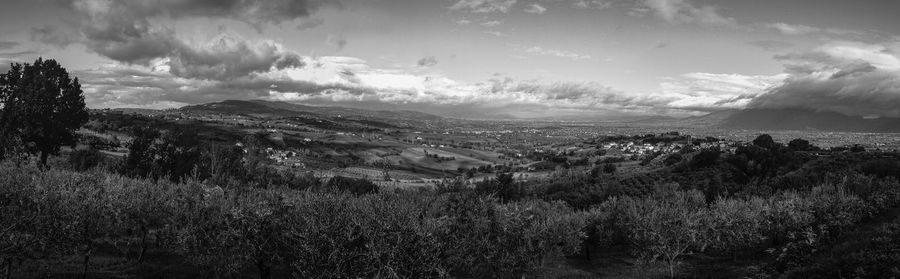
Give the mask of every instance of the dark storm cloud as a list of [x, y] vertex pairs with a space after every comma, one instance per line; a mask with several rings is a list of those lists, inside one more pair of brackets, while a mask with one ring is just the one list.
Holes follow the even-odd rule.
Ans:
[[76, 42], [83, 44], [91, 51], [114, 60], [130, 64], [148, 65], [153, 59], [167, 58], [172, 74], [179, 77], [204, 79], [225, 80], [276, 69], [304, 66], [298, 54], [285, 50], [272, 42], [251, 42], [227, 34], [218, 38], [210, 44], [199, 45], [186, 42], [177, 37], [175, 30], [153, 24], [153, 18], [169, 18], [202, 17], [234, 19], [250, 24], [257, 28], [267, 24], [277, 24], [307, 17], [321, 6], [333, 2], [312, 0], [247, 0], [197, 1], [181, 0], [135, 1], [68, 0], [56, 2], [73, 13], [72, 26], [48, 26], [32, 29], [31, 35], [33, 40], [59, 46], [63, 46]]
[[67, 1], [58, 1], [74, 10], [95, 14], [102, 13], [108, 13], [139, 21], [158, 16], [173, 18], [197, 17], [226, 18], [238, 20], [259, 27], [265, 24], [277, 24], [307, 17], [324, 5], [340, 5], [339, 1], [319, 0], [169, 0], [147, 1], [114, 1], [92, 0], [65, 0]]
[[436, 57], [432, 56], [427, 56], [422, 58], [417, 61], [417, 65], [421, 67], [433, 67], [437, 65], [438, 61]]
[[770, 92], [755, 99], [750, 103], [750, 107], [759, 108], [798, 108], [816, 110], [834, 111], [850, 115], [865, 116], [900, 117], [900, 77], [897, 72], [891, 72], [879, 70], [851, 75], [845, 75], [834, 78], [820, 79], [809, 76], [803, 76], [788, 79], [783, 86], [776, 88]]
[[151, 60], [159, 58], [167, 58], [172, 74], [179, 77], [190, 78], [224, 80], [245, 76], [254, 73], [266, 72], [272, 69], [281, 69], [293, 67], [302, 67], [303, 63], [298, 54], [284, 50], [270, 42], [249, 42], [237, 37], [226, 35], [221, 36], [207, 45], [193, 46], [177, 39], [171, 31], [156, 32], [134, 33], [138, 36], [104, 40], [100, 35], [88, 33], [87, 37], [92, 39], [84, 44], [94, 51], [117, 61], [133, 64], [148, 64]]
[[833, 74], [831, 77], [832, 80], [843, 79], [841, 78], [851, 77], [855, 75], [862, 75], [873, 72], [879, 69], [868, 63], [859, 63], [861, 64], [849, 65], [838, 72]]
[[879, 45], [849, 44], [842, 45], [834, 44], [818, 48], [812, 51], [779, 56], [783, 60], [791, 63], [785, 70], [792, 75], [783, 84], [756, 98], [750, 102], [749, 107], [758, 108], [795, 108], [831, 111], [858, 116], [900, 117], [900, 60], [890, 48]]
[[84, 32], [86, 41], [84, 43], [88, 48], [96, 53], [117, 61], [133, 64], [147, 64], [153, 59], [166, 57], [174, 53], [185, 44], [175, 38], [173, 32], [162, 31], [158, 32], [149, 32], [146, 30], [135, 29], [124, 32], [121, 30], [98, 30], [91, 27], [87, 27]]
[[305, 66], [299, 55], [283, 51], [277, 46], [272, 43], [260, 43], [256, 45], [251, 45], [246, 42], [227, 37], [221, 39], [212, 46], [207, 48], [193, 48], [185, 46], [178, 48], [174, 54], [170, 56], [170, 66], [172, 74], [180, 77], [221, 80], [227, 80], [249, 75], [253, 73], [262, 73], [274, 69], [299, 68]]

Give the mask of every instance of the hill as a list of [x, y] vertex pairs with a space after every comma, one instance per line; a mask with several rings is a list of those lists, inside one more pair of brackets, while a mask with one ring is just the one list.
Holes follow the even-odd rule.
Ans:
[[730, 115], [721, 119], [719, 125], [723, 127], [732, 128], [760, 130], [812, 130], [830, 132], [858, 132], [881, 133], [893, 133], [900, 132], [900, 119], [890, 118], [867, 119], [862, 117], [846, 115], [834, 112], [793, 109], [747, 109], [734, 112]]
[[308, 122], [322, 126], [342, 126], [392, 128], [412, 128], [419, 129], [456, 121], [431, 114], [411, 111], [399, 111], [369, 110], [343, 107], [321, 106], [314, 106], [282, 102], [258, 100], [227, 100], [223, 101], [182, 107], [177, 111], [203, 114], [208, 113], [232, 115], [244, 115], [259, 119], [278, 119], [289, 118]]
[[323, 116], [334, 117], [359, 117], [393, 119], [408, 119], [437, 121], [443, 119], [442, 117], [425, 113], [410, 111], [396, 111], [368, 110], [343, 107], [321, 106], [313, 106], [274, 101], [256, 100], [225, 100], [225, 101], [195, 105], [185, 106], [180, 109], [184, 111], [209, 111], [233, 114], [248, 114], [264, 113], [281, 115], [285, 116], [308, 115], [314, 114]]
[[842, 114], [837, 112], [796, 109], [748, 109], [738, 110], [734, 109], [713, 112], [706, 115], [682, 118], [658, 117], [653, 117], [635, 120], [628, 123], [639, 125], [651, 126], [686, 127], [700, 127], [751, 130], [770, 131], [786, 131], [791, 130], [798, 131], [841, 132], [876, 133], [900, 133], [900, 118], [867, 118]]

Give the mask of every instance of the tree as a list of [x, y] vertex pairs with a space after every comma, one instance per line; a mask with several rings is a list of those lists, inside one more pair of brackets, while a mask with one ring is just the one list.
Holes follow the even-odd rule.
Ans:
[[324, 186], [324, 192], [332, 192], [336, 193], [345, 192], [351, 193], [357, 195], [361, 195], [373, 193], [377, 193], [379, 189], [379, 186], [370, 181], [365, 179], [359, 179], [339, 176], [335, 176], [328, 180]]
[[625, 219], [629, 227], [628, 237], [640, 259], [650, 261], [661, 260], [667, 265], [670, 277], [675, 278], [675, 269], [680, 263], [679, 259], [685, 255], [689, 255], [699, 250], [703, 240], [707, 238], [704, 229], [704, 224], [707, 214], [705, 197], [699, 191], [691, 191], [687, 192], [677, 191], [673, 193], [663, 193], [654, 199], [647, 198], [639, 200], [626, 200]]
[[813, 151], [818, 150], [818, 148], [810, 144], [810, 142], [806, 140], [798, 138], [798, 139], [791, 140], [788, 144], [788, 146], [791, 150], [796, 151]]
[[611, 163], [608, 163], [603, 166], [603, 173], [611, 174], [616, 172], [617, 171], [617, 167], [616, 165]]
[[85, 107], [84, 96], [77, 78], [72, 79], [66, 70], [54, 60], [44, 60], [40, 58], [32, 64], [13, 64], [7, 74], [0, 76], [0, 130], [3, 136], [1, 144], [20, 140], [28, 154], [40, 154], [40, 165], [45, 167], [48, 156], [58, 154], [61, 145], [75, 145], [75, 131], [88, 121], [89, 115]]
[[244, 163], [244, 152], [242, 147], [238, 146], [233, 146], [212, 145], [206, 147], [201, 153], [200, 165], [205, 177], [207, 177], [207, 182], [213, 185], [229, 185], [229, 181], [244, 181], [247, 177], [247, 172]]
[[129, 152], [120, 168], [120, 172], [130, 177], [148, 177], [154, 179], [166, 177], [173, 181], [179, 181], [191, 173], [197, 167], [201, 157], [200, 147], [195, 133], [191, 131], [171, 130], [165, 130], [143, 129], [139, 128], [134, 130], [135, 139], [132, 141]]
[[664, 164], [667, 166], [670, 166], [678, 163], [682, 161], [683, 160], [683, 156], [682, 155], [678, 153], [673, 153], [675, 154], [670, 155], [664, 160]]
[[714, 166], [718, 161], [721, 156], [721, 151], [717, 146], [712, 148], [707, 148], [703, 149], [691, 159], [690, 164], [692, 167], [699, 168], [704, 168]]
[[767, 134], [761, 134], [755, 139], [751, 142], [755, 145], [763, 148], [772, 149], [776, 148], [778, 144], [777, 144], [771, 136]]
[[130, 144], [129, 151], [122, 164], [119, 171], [123, 174], [130, 177], [148, 177], [150, 173], [153, 163], [152, 161], [153, 157], [149, 152], [154, 141], [159, 135], [158, 131], [149, 129], [135, 128], [133, 132], [134, 138]]

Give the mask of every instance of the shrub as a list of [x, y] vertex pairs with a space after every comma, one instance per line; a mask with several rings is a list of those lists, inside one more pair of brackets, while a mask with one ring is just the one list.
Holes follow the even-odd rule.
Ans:
[[500, 275], [511, 277], [517, 277], [535, 270], [543, 264], [544, 259], [553, 255], [572, 254], [577, 252], [582, 239], [581, 229], [584, 225], [583, 219], [574, 214], [562, 203], [550, 203], [539, 201], [525, 201], [496, 206], [492, 198], [480, 197], [471, 193], [459, 193], [450, 195], [443, 208], [448, 222], [441, 232], [440, 238], [445, 240], [446, 253], [444, 255], [451, 276], [468, 276], [480, 278]]
[[798, 266], [785, 272], [785, 278], [827, 278], [839, 276], [858, 278], [895, 278], [900, 277], [900, 242], [900, 224], [896, 221], [876, 228], [872, 235], [864, 238], [851, 239], [835, 248], [823, 257], [808, 265]]
[[675, 154], [670, 155], [665, 158], [664, 163], [666, 166], [670, 166], [681, 162], [683, 160], [683, 156], [682, 155], [678, 153], [673, 153]]
[[69, 155], [68, 163], [73, 170], [80, 171], [85, 171], [93, 168], [99, 165], [104, 159], [103, 155], [100, 151], [93, 149], [86, 149], [82, 150], [77, 150], [73, 152]]
[[478, 182], [475, 186], [476, 191], [486, 194], [494, 195], [502, 201], [510, 201], [520, 199], [524, 197], [524, 191], [519, 183], [515, 182], [512, 173], [497, 173], [494, 179]]
[[440, 226], [436, 220], [426, 217], [428, 203], [412, 202], [407, 198], [392, 194], [381, 194], [357, 198], [343, 195], [311, 194], [303, 197], [304, 202], [299, 205], [297, 223], [290, 227], [289, 234], [301, 240], [294, 248], [295, 258], [292, 265], [296, 275], [305, 278], [371, 278], [378, 277], [401, 278], [445, 277], [445, 266], [438, 260], [442, 245], [436, 233]]
[[328, 180], [321, 190], [328, 192], [340, 193], [341, 192], [346, 192], [358, 195], [373, 193], [378, 192], [378, 186], [370, 181], [365, 179], [350, 178], [339, 176], [335, 176]]
[[721, 155], [721, 151], [717, 148], [706, 148], [708, 149], [703, 149], [697, 154], [693, 156], [690, 162], [690, 166], [694, 168], [704, 168], [714, 166], [718, 161]]
[[876, 176], [881, 177], [895, 177], [900, 178], [900, 162], [896, 159], [877, 159], [875, 160], [871, 160], [864, 163], [860, 166], [860, 171], [864, 174]]
[[704, 222], [706, 213], [705, 206], [705, 199], [701, 193], [696, 191], [683, 192], [678, 191], [660, 199], [647, 198], [628, 202], [625, 209], [629, 238], [635, 252], [640, 259], [651, 261], [662, 260], [667, 266], [671, 277], [675, 277], [675, 269], [679, 262], [680, 257], [691, 254], [699, 250], [705, 237]]
[[730, 253], [735, 256], [742, 251], [761, 245], [767, 238], [765, 231], [768, 224], [763, 211], [767, 206], [766, 201], [760, 198], [752, 198], [748, 200], [727, 199], [719, 198], [709, 209], [709, 218], [706, 223], [707, 229], [705, 242], [700, 250], [709, 247], [721, 253]]
[[791, 140], [788, 144], [788, 148], [794, 151], [816, 151], [821, 149], [816, 146], [812, 145], [809, 141], [802, 139], [798, 138], [798, 139]]
[[617, 167], [615, 164], [611, 163], [607, 163], [603, 165], [603, 173], [610, 174], [614, 173], [617, 171]]
[[776, 143], [772, 137], [770, 135], [766, 134], [762, 134], [752, 141], [753, 145], [764, 148], [769, 149], [776, 149], [780, 147], [780, 144]]

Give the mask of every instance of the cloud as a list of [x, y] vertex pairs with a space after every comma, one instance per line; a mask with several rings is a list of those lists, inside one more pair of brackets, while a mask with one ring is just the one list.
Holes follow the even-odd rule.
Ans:
[[608, 8], [612, 6], [612, 2], [608, 1], [600, 0], [580, 0], [573, 2], [572, 7], [580, 9], [596, 9], [600, 10]]
[[266, 24], [279, 24], [307, 17], [324, 5], [339, 5], [338, 1], [318, 0], [237, 0], [213, 1], [173, 0], [159, 1], [118, 1], [96, 0], [63, 0], [58, 2], [93, 19], [116, 17], [133, 20], [139, 23], [153, 17], [165, 17], [175, 19], [193, 17], [224, 18], [232, 19], [244, 22], [259, 28]]
[[747, 44], [755, 46], [767, 51], [773, 52], [792, 47], [794, 44], [788, 42], [775, 40], [761, 40], [759, 41], [752, 41], [747, 43]]
[[654, 47], [657, 49], [661, 49], [666, 48], [670, 46], [670, 42], [660, 42]]
[[775, 88], [753, 100], [748, 106], [756, 108], [794, 108], [833, 111], [850, 115], [888, 117], [900, 117], [900, 58], [897, 54], [900, 50], [897, 43], [871, 44], [852, 42], [832, 42], [808, 51], [776, 57], [786, 63], [786, 71], [792, 75], [780, 86]]
[[519, 52], [530, 55], [539, 56], [547, 56], [570, 59], [575, 60], [588, 60], [592, 58], [590, 55], [579, 54], [574, 52], [561, 50], [552, 49], [548, 49], [537, 46], [528, 47], [517, 45], [512, 46]]
[[512, 6], [516, 4], [517, 0], [460, 0], [449, 8], [452, 10], [456, 10], [465, 11], [473, 13], [507, 13]]
[[795, 25], [783, 23], [771, 23], [764, 26], [778, 31], [783, 34], [790, 35], [802, 35], [811, 33], [820, 32], [821, 29], [804, 25]]
[[36, 51], [34, 50], [22, 50], [24, 51], [8, 52], [0, 52], [0, 57], [11, 58], [18, 58], [22, 56], [31, 55], [35, 55], [40, 54]]
[[860, 31], [832, 28], [821, 28], [798, 24], [776, 23], [767, 23], [762, 26], [770, 29], [775, 30], [785, 35], [799, 35], [818, 34], [843, 35], [860, 35], [865, 33]]
[[485, 34], [491, 35], [497, 37], [509, 37], [510, 35], [510, 34], [498, 31], [484, 31]]
[[300, 30], [305, 30], [312, 29], [321, 25], [324, 24], [324, 19], [320, 18], [309, 18], [304, 20], [303, 20], [297, 25], [297, 29]]
[[59, 47], [65, 47], [74, 43], [79, 40], [74, 33], [79, 31], [77, 30], [68, 30], [64, 31], [52, 25], [47, 25], [42, 27], [36, 27], [31, 29], [29, 34], [31, 40]]
[[329, 34], [327, 38], [326, 37], [326, 42], [327, 44], [335, 47], [339, 50], [343, 50], [349, 42], [341, 35]]
[[455, 22], [455, 24], [460, 25], [468, 25], [472, 23], [474, 23], [470, 20], [464, 19], [460, 19]]
[[13, 48], [17, 47], [21, 43], [9, 41], [0, 41], [0, 50], [12, 49]]
[[303, 63], [312, 66], [301, 68], [287, 68], [224, 80], [188, 78], [173, 75], [162, 61], [155, 61], [148, 65], [114, 63], [95, 69], [78, 71], [74, 74], [89, 82], [84, 85], [86, 100], [90, 107], [138, 107], [167, 108], [226, 99], [262, 99], [301, 102], [324, 102], [352, 105], [366, 104], [378, 107], [398, 109], [419, 109], [467, 117], [479, 117], [483, 115], [527, 117], [546, 117], [564, 115], [621, 115], [625, 113], [635, 114], [668, 109], [666, 103], [674, 100], [658, 96], [636, 96], [593, 82], [546, 82], [535, 80], [518, 80], [500, 76], [478, 83], [462, 83], [440, 75], [423, 75], [405, 71], [372, 68], [364, 61], [350, 57], [303, 57]]
[[421, 67], [433, 67], [437, 65], [438, 64], [438, 60], [433, 56], [426, 56], [417, 61], [417, 65]]
[[[85, 81], [86, 99], [91, 107], [144, 107], [163, 108], [228, 99], [264, 99], [296, 102], [325, 103], [388, 109], [414, 109], [464, 117], [618, 117], [624, 115], [673, 114], [743, 107], [785, 78], [787, 74], [772, 76], [754, 76], [693, 73], [665, 80], [659, 93], [647, 94], [628, 93], [594, 82], [526, 80], [519, 80], [499, 75], [485, 81], [474, 83], [460, 82], [438, 74], [422, 74], [416, 71], [372, 68], [366, 61], [350, 57], [301, 57], [301, 62], [308, 67], [289, 67], [244, 75], [228, 79], [205, 79], [175, 75], [163, 60], [155, 60], [148, 65], [114, 63], [104, 67], [74, 73]], [[424, 67], [437, 62], [426, 56], [418, 64]], [[840, 75], [852, 76], [855, 72]]]
[[769, 76], [762, 75], [720, 74], [708, 73], [689, 73], [673, 78], [667, 78], [661, 85], [661, 95], [673, 100], [667, 107], [701, 111], [712, 111], [728, 109], [744, 108], [755, 98], [765, 93], [772, 88], [781, 84], [788, 74], [781, 74]]
[[692, 23], [715, 26], [726, 26], [735, 25], [735, 19], [719, 15], [717, 6], [701, 6], [695, 5], [689, 0], [643, 0], [643, 6], [635, 10], [639, 15], [650, 11], [660, 18], [671, 23]]
[[206, 42], [202, 40], [186, 40], [176, 34], [174, 29], [161, 24], [171, 19], [198, 17], [233, 19], [249, 24], [258, 29], [267, 24], [278, 24], [308, 17], [314, 11], [331, 1], [303, 0], [299, 1], [281, 0], [205, 1], [172, 0], [157, 1], [62, 0], [53, 2], [68, 10], [72, 17], [62, 20], [71, 24], [58, 26], [47, 26], [31, 29], [32, 40], [62, 47], [74, 43], [82, 44], [90, 51], [119, 62], [147, 66], [153, 65], [162, 66], [176, 77], [196, 79], [228, 80], [280, 69], [303, 66], [298, 55], [271, 41], [263, 40], [249, 40], [220, 28], [219, 35]]
[[544, 14], [547, 10], [546, 8], [542, 6], [537, 3], [534, 3], [530, 5], [524, 10], [526, 13], [530, 13], [539, 15]]
[[502, 21], [494, 20], [493, 21], [489, 21], [481, 23], [482, 26], [489, 27], [495, 27], [503, 24], [503, 22]]
[[208, 80], [178, 77], [163, 69], [139, 65], [111, 64], [98, 68], [73, 72], [84, 81], [83, 87], [87, 103], [93, 108], [118, 107], [135, 107], [170, 108], [191, 104], [218, 101], [225, 99], [269, 99], [273, 94], [300, 93], [314, 95], [339, 90], [360, 94], [369, 89], [364, 87], [356, 87], [349, 83], [341, 82], [324, 82], [292, 79], [285, 76], [283, 69], [280, 74], [269, 73], [252, 77], [246, 76], [228, 80]]
[[295, 67], [299, 68], [305, 66], [299, 55], [284, 50], [280, 45], [270, 41], [249, 42], [235, 36], [225, 35], [213, 40], [208, 44], [197, 48], [187, 47], [180, 48], [172, 55], [168, 56], [171, 74], [179, 77], [221, 80], [228, 80], [246, 76], [255, 73], [264, 73], [269, 71]]
[[149, 26], [122, 25], [108, 29], [100, 29], [92, 27], [86, 28], [83, 32], [85, 39], [83, 43], [89, 50], [117, 61], [136, 64], [147, 64], [151, 60], [164, 57], [177, 52], [178, 49], [185, 47], [186, 43], [182, 42], [176, 38], [174, 32], [169, 30], [150, 30]]
[[776, 59], [788, 62], [791, 64], [798, 64], [815, 67], [807, 72], [812, 72], [824, 69], [833, 69], [863, 63], [867, 63], [881, 69], [896, 70], [900, 69], [900, 58], [896, 54], [900, 49], [896, 44], [871, 44], [855, 42], [832, 42], [804, 52], [798, 52], [776, 56]]
[[87, 38], [95, 38], [84, 44], [93, 51], [114, 60], [131, 64], [148, 65], [156, 60], [164, 61], [174, 76], [189, 78], [225, 80], [276, 69], [303, 66], [297, 54], [286, 50], [279, 44], [269, 41], [248, 41], [235, 34], [224, 33], [206, 43], [192, 44], [176, 39], [173, 32], [142, 30], [136, 37], [130, 37], [119, 39], [102, 39], [102, 34], [87, 33]]

